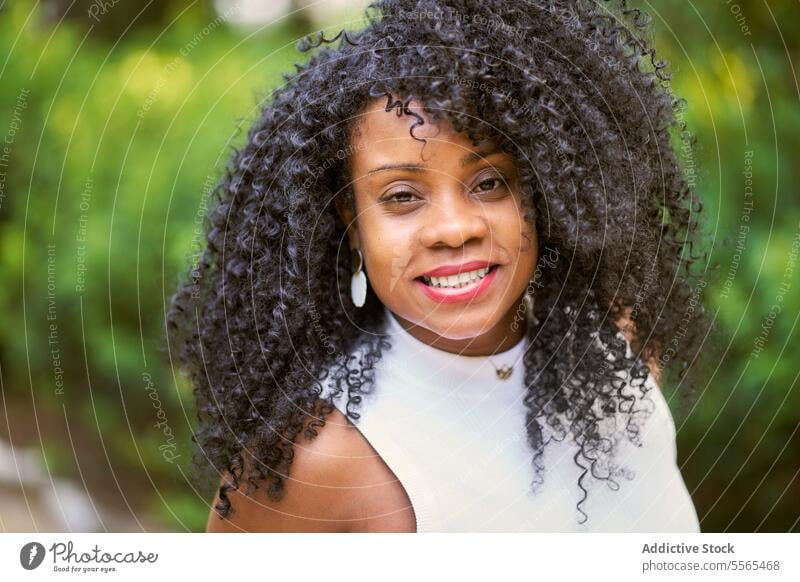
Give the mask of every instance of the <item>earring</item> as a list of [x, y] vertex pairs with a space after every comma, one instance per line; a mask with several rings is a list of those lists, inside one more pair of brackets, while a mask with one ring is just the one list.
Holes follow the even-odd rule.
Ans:
[[356, 249], [351, 252], [351, 261], [355, 264], [358, 260], [358, 266], [353, 268], [353, 274], [351, 278], [351, 300], [356, 307], [362, 307], [365, 303], [367, 288], [367, 279], [363, 269], [363, 256], [360, 249]]

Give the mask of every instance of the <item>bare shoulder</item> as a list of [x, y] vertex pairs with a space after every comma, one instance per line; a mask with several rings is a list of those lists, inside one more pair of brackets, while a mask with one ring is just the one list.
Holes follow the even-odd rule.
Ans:
[[[294, 455], [288, 476], [284, 482], [284, 492], [281, 500], [275, 501], [268, 495], [264, 484], [249, 489], [245, 483], [247, 471], [253, 462], [252, 457], [245, 452], [245, 468], [239, 489], [228, 492], [232, 510], [227, 518], [222, 518], [213, 507], [219, 502], [218, 492], [214, 499], [206, 528], [207, 532], [237, 531], [260, 532], [331, 532], [346, 531], [356, 509], [351, 502], [353, 479], [351, 473], [352, 459], [359, 454], [359, 444], [353, 429], [337, 409], [325, 418], [325, 426], [318, 429], [318, 435], [311, 441], [299, 435], [294, 444]], [[227, 481], [229, 476], [224, 476], [220, 484]]]
[[246, 486], [227, 494], [233, 511], [224, 519], [212, 508], [220, 499], [215, 496], [206, 528], [206, 532], [338, 532], [361, 531], [372, 507], [370, 500], [387, 479], [381, 460], [360, 432], [335, 408], [325, 419], [325, 426], [318, 429], [318, 435], [311, 441], [300, 435], [294, 445], [294, 456], [289, 475], [285, 480], [283, 497], [277, 501], [270, 498], [263, 485], [245, 492]]

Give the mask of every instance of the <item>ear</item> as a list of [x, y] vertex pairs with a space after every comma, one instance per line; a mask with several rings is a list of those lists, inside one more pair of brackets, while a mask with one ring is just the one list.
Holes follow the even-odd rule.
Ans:
[[355, 216], [355, 212], [345, 200], [344, 194], [340, 194], [335, 197], [334, 202], [337, 213], [343, 224], [345, 225], [351, 249], [355, 249], [360, 248], [360, 240], [358, 232], [358, 225]]

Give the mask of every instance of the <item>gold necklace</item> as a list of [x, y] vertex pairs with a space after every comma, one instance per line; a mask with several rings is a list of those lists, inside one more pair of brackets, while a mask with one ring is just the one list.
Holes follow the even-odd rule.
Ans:
[[[525, 352], [524, 349], [522, 353], [511, 365], [504, 364], [499, 367], [487, 356], [487, 358], [495, 369], [497, 377], [502, 380], [508, 379], [513, 373], [514, 367]], [[526, 315], [529, 321], [533, 321], [534, 324], [539, 324], [533, 312], [533, 300], [527, 293], [524, 297]], [[528, 331], [526, 328], [522, 341], [524, 342], [527, 335]]]
[[[525, 352], [524, 348], [523, 351], [511, 365], [503, 364], [499, 367], [493, 362], [491, 358], [487, 356], [487, 359], [492, 365], [495, 369], [497, 377], [502, 380], [506, 380], [511, 376], [518, 361], [521, 359]], [[523, 336], [521, 342], [525, 342], [527, 336]]]
[[505, 380], [509, 378], [513, 372], [513, 365], [511, 366], [504, 364], [499, 368], [489, 359], [490, 362], [495, 368], [497, 376], [500, 379]]

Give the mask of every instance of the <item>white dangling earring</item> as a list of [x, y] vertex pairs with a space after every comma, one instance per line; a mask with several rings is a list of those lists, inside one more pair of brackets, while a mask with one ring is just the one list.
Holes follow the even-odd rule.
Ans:
[[354, 270], [351, 280], [351, 299], [354, 305], [359, 308], [365, 304], [367, 289], [367, 279], [363, 269], [363, 256], [359, 248], [351, 252], [352, 263], [358, 260], [358, 266]]

